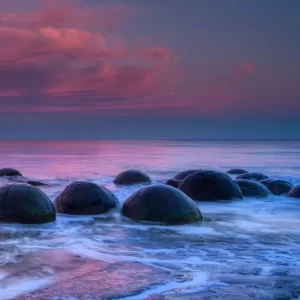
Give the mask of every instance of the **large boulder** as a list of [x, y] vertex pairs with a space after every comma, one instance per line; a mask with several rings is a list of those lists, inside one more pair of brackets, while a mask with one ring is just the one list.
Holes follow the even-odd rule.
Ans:
[[232, 169], [226, 172], [227, 173], [233, 175], [239, 175], [243, 174], [248, 173], [248, 171], [241, 169]]
[[117, 207], [119, 203], [115, 195], [110, 191], [104, 187], [90, 182], [78, 181], [70, 184], [61, 192], [55, 200], [55, 207], [57, 212], [64, 214], [89, 215], [95, 215], [104, 213], [111, 209]]
[[196, 172], [200, 171], [200, 169], [188, 169], [190, 170], [186, 170], [179, 173], [173, 177], [173, 179], [178, 180], [182, 180], [186, 178], [188, 176]]
[[126, 200], [122, 208], [122, 214], [134, 220], [143, 221], [149, 221], [162, 222], [170, 224], [176, 224], [196, 222], [201, 220], [202, 216], [197, 204], [183, 193], [173, 187], [161, 184], [151, 185], [140, 189]]
[[32, 186], [27, 184], [21, 183], [14, 184], [10, 184], [0, 188], [0, 221], [9, 222], [14, 222], [26, 224], [33, 224], [46, 223], [50, 222], [55, 221], [56, 215], [54, 206], [46, 194], [38, 188]]
[[300, 185], [298, 185], [292, 188], [292, 189], [288, 194], [289, 197], [298, 198], [300, 198]]
[[241, 191], [237, 184], [228, 174], [216, 171], [200, 171], [192, 174], [185, 178], [177, 188], [194, 200], [205, 201], [224, 200], [228, 200], [236, 198], [244, 198]]
[[138, 170], [129, 170], [122, 172], [116, 176], [115, 180], [114, 178], [114, 183], [118, 185], [130, 185], [138, 183], [144, 183], [151, 182], [151, 180], [149, 176], [143, 172], [142, 172]]
[[249, 180], [260, 181], [268, 178], [269, 177], [261, 173], [245, 173], [243, 174], [242, 174], [236, 177], [236, 179], [244, 179]]
[[268, 178], [261, 181], [259, 182], [262, 184], [267, 187], [270, 191], [272, 193], [276, 195], [288, 194], [292, 189], [293, 187], [293, 185], [289, 182], [283, 180], [273, 179]]
[[236, 181], [244, 196], [255, 197], [267, 197], [270, 193], [268, 189], [263, 185], [258, 182], [250, 180], [242, 179], [238, 180], [236, 180]]
[[167, 185], [172, 186], [176, 188], [178, 187], [181, 182], [181, 180], [172, 179], [168, 179], [165, 183]]
[[12, 168], [4, 168], [0, 169], [0, 177], [7, 176], [22, 176], [22, 175], [19, 171]]

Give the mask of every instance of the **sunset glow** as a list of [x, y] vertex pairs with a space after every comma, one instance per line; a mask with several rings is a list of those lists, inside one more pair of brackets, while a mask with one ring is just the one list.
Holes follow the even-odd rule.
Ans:
[[296, 50], [299, 44], [300, 23], [292, 3], [299, 7], [294, 0], [289, 7], [278, 1], [254, 2], [243, 4], [233, 1], [218, 4], [219, 8], [215, 10], [210, 1], [190, 1], [187, 5], [180, 1], [116, 1], [46, 1], [28, 0], [23, 2], [3, 0], [0, 5], [0, 115], [19, 119], [20, 114], [35, 121], [37, 114], [50, 115], [63, 119], [70, 114], [84, 118], [100, 116], [108, 117], [129, 116], [137, 117], [163, 115], [170, 117], [223, 117], [264, 116], [268, 118], [296, 116], [300, 106], [299, 70], [300, 64]]

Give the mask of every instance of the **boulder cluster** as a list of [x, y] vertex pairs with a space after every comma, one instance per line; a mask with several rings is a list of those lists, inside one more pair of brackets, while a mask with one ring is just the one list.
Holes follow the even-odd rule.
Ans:
[[[146, 174], [138, 170], [127, 170], [117, 175], [113, 181], [115, 185], [127, 185], [142, 184], [143, 186], [128, 198], [121, 208], [122, 215], [136, 221], [161, 222], [169, 224], [181, 224], [202, 221], [202, 214], [198, 206], [198, 202], [208, 202], [237, 201], [247, 197], [267, 197], [271, 194], [278, 195], [286, 195], [290, 197], [300, 198], [300, 186], [294, 186], [287, 181], [272, 179], [262, 173], [251, 173], [241, 169], [234, 169], [224, 172], [196, 169], [190, 169], [179, 173], [162, 184], [151, 184], [151, 178]], [[53, 203], [49, 198], [38, 186], [48, 186], [44, 183], [25, 178], [19, 171], [10, 168], [0, 169], [0, 177], [5, 177], [12, 182], [0, 188], [0, 222], [14, 222], [26, 224], [36, 224], [52, 222], [56, 220], [56, 214], [83, 215], [97, 215], [106, 213], [112, 210], [120, 208], [119, 200], [111, 191], [104, 187], [91, 182], [77, 181], [70, 184], [58, 195]]]

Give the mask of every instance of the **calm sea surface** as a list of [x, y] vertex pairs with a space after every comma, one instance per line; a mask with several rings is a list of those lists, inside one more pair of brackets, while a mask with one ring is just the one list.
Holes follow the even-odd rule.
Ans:
[[[144, 277], [144, 287], [134, 292], [127, 291], [103, 299], [289, 299], [300, 299], [300, 201], [282, 196], [270, 196], [264, 199], [249, 198], [233, 203], [198, 203], [205, 219], [201, 224], [174, 226], [136, 223], [123, 218], [117, 213], [94, 217], [58, 216], [56, 223], [37, 226], [10, 224], [0, 224], [0, 299], [15, 299], [21, 295], [47, 286], [56, 275], [56, 269], [46, 264], [45, 269], [31, 268], [31, 258], [43, 251], [70, 251], [78, 256], [108, 263], [120, 262], [133, 264], [138, 263], [152, 268], [160, 272], [165, 272], [164, 279], [152, 285], [151, 278]], [[85, 180], [104, 185], [115, 193], [121, 203], [142, 185], [116, 187], [112, 182], [115, 175], [126, 169], [140, 169], [150, 175], [154, 182], [160, 183], [174, 176], [177, 172], [191, 168], [211, 169], [225, 171], [233, 167], [243, 168], [249, 171], [262, 172], [270, 177], [284, 179], [294, 184], [300, 184], [300, 142], [290, 141], [249, 142], [241, 141], [187, 141], [183, 142], [169, 141], [126, 141], [34, 142], [0, 142], [0, 168], [7, 167], [16, 168], [26, 177], [42, 181], [52, 185], [43, 189], [53, 201], [66, 185], [75, 180]], [[49, 299], [96, 299], [92, 297], [78, 298], [69, 291], [69, 298], [52, 295]], [[23, 262], [22, 274], [10, 271]], [[0, 179], [0, 185], [6, 184], [5, 179]], [[128, 280], [124, 274], [123, 282]]]

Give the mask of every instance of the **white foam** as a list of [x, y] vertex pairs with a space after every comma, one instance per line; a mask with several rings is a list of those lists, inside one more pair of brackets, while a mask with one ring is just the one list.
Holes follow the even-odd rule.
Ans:
[[7, 277], [8, 274], [3, 272], [0, 272], [0, 281], [6, 277]]
[[26, 278], [26, 279], [23, 278], [17, 281], [12, 284], [2, 288], [0, 284], [1, 296], [1, 300], [9, 300], [14, 299], [17, 297], [33, 291], [38, 290], [50, 284], [51, 282], [51, 277], [48, 278], [38, 279], [37, 280], [33, 279]]
[[197, 290], [201, 290], [205, 288], [205, 283], [207, 283], [207, 279], [208, 279], [207, 275], [203, 272], [199, 272], [195, 274], [193, 274], [193, 279], [190, 281], [180, 283], [182, 282], [173, 281], [166, 284], [153, 287], [137, 295], [126, 297], [118, 298], [116, 299], [129, 300], [138, 300], [145, 299], [150, 296], [156, 294], [160, 294], [168, 292], [168, 294], [177, 290], [186, 290], [192, 287], [197, 287]]

